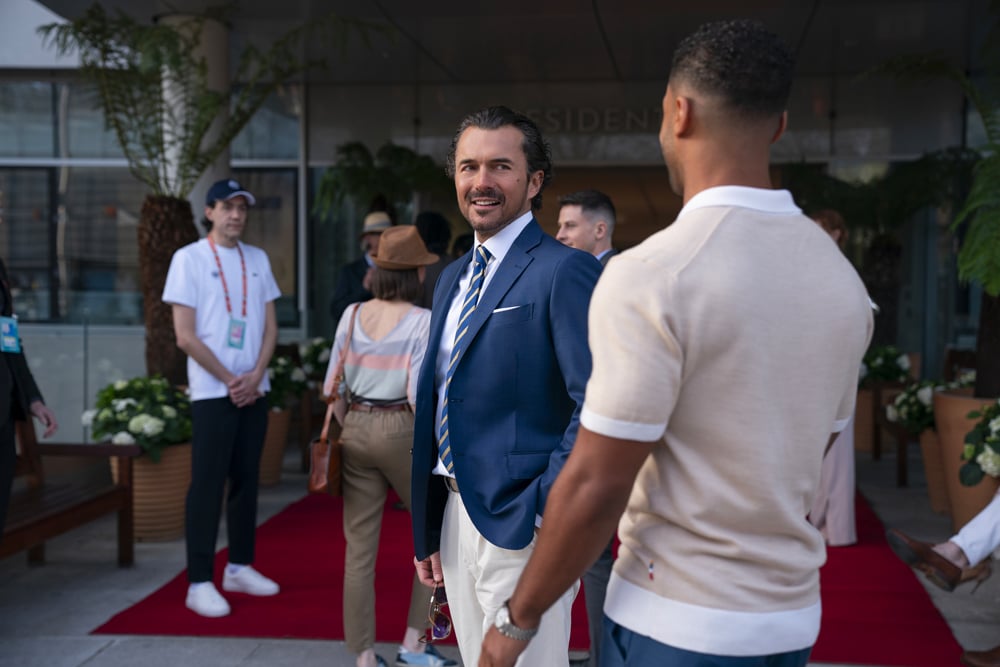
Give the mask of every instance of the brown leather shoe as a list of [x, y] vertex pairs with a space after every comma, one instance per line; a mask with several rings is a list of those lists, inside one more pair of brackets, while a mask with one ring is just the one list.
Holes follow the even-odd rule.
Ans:
[[962, 581], [962, 569], [932, 549], [932, 544], [913, 539], [896, 529], [890, 529], [886, 535], [889, 546], [901, 559], [909, 565], [923, 571], [931, 582], [943, 589], [950, 592]]
[[986, 651], [964, 651], [961, 657], [961, 663], [970, 667], [1000, 667], [1000, 646], [998, 646]]

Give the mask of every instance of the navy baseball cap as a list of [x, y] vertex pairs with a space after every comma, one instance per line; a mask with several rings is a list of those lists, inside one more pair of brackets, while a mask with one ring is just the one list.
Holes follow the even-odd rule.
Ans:
[[255, 205], [255, 197], [249, 192], [243, 189], [240, 183], [233, 179], [226, 179], [215, 182], [207, 192], [206, 201], [206, 205], [210, 207], [214, 206], [215, 202], [222, 200], [228, 200], [238, 196], [242, 196], [246, 198], [249, 205]]

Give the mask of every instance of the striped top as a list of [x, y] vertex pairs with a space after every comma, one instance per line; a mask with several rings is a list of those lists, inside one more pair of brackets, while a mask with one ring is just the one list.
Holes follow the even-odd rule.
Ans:
[[[404, 398], [414, 407], [415, 403], [417, 377], [426, 351], [431, 313], [426, 309], [414, 306], [389, 333], [375, 341], [365, 332], [359, 316], [356, 320], [350, 347], [345, 360], [345, 378], [352, 395], [376, 402], [394, 402]], [[346, 309], [337, 327], [324, 384], [324, 393], [329, 395], [333, 389], [333, 377], [345, 340], [353, 306]], [[343, 385], [337, 389], [342, 394], [346, 389]]]

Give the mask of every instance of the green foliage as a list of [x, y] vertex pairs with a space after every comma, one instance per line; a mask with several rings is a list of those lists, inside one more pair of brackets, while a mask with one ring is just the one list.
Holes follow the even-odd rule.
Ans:
[[[240, 55], [234, 84], [227, 90], [215, 90], [209, 87], [207, 63], [196, 54], [206, 19], [225, 20], [225, 14], [217, 10], [175, 25], [163, 22], [146, 26], [120, 11], [111, 16], [97, 2], [73, 22], [44, 25], [38, 31], [62, 55], [78, 54], [85, 78], [96, 85], [107, 125], [113, 130], [135, 177], [152, 189], [154, 194], [184, 198], [207, 167], [220, 155], [279, 85], [321, 63], [300, 57], [302, 42], [312, 35], [321, 34], [328, 43], [345, 43], [349, 31], [358, 31], [364, 37], [376, 27], [356, 20], [342, 19], [332, 14], [286, 33], [264, 51], [248, 45]], [[218, 132], [210, 135], [209, 129], [218, 127]]]
[[850, 228], [870, 230], [877, 236], [891, 234], [926, 207], [958, 207], [968, 187], [973, 165], [979, 157], [979, 153], [961, 148], [951, 148], [927, 154], [913, 161], [893, 165], [882, 174], [863, 182], [848, 182], [826, 173], [821, 166], [805, 164], [788, 165], [783, 168], [784, 184], [807, 213], [831, 207], [841, 213]]
[[268, 404], [272, 410], [281, 410], [290, 406], [294, 399], [298, 399], [308, 387], [307, 376], [303, 369], [295, 365], [289, 357], [282, 355], [273, 355], [269, 363], [268, 370], [271, 388], [267, 395]]
[[859, 377], [859, 385], [863, 386], [876, 382], [903, 382], [909, 377], [910, 367], [909, 357], [894, 346], [890, 345], [872, 347], [866, 353], [862, 361]]
[[164, 377], [152, 376], [117, 381], [103, 388], [98, 394], [95, 408], [84, 413], [82, 419], [83, 425], [91, 427], [93, 439], [122, 445], [139, 444], [153, 462], [159, 462], [163, 447], [191, 441], [192, 429], [189, 398], [185, 393], [172, 385]]
[[416, 192], [436, 194], [448, 192], [451, 183], [445, 174], [443, 166], [438, 165], [428, 156], [419, 154], [411, 149], [388, 142], [378, 149], [374, 154], [361, 142], [349, 142], [338, 147], [336, 163], [324, 172], [318, 186], [312, 213], [322, 220], [331, 219], [346, 200], [353, 201], [358, 208], [363, 208], [378, 195], [383, 195], [391, 205], [406, 204]]
[[959, 472], [962, 485], [973, 486], [979, 483], [985, 475], [1000, 477], [1000, 400], [987, 405], [984, 409], [970, 412], [968, 418], [979, 420], [973, 429], [966, 436], [962, 458], [965, 462]]
[[886, 416], [889, 421], [898, 423], [911, 433], [918, 434], [924, 430], [936, 428], [933, 409], [933, 393], [942, 390], [951, 390], [971, 386], [975, 378], [975, 372], [964, 375], [954, 382], [944, 383], [932, 380], [923, 380], [909, 385], [896, 396], [892, 404], [886, 406]]

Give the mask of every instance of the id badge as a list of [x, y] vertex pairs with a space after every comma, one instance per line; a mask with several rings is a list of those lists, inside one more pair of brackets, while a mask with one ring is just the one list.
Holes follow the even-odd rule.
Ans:
[[20, 353], [21, 351], [17, 320], [12, 317], [5, 317], [0, 317], [0, 352], [11, 353]]
[[244, 321], [232, 318], [231, 317], [229, 325], [227, 340], [228, 347], [238, 349], [243, 349], [244, 343], [246, 324]]

